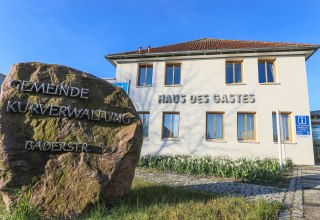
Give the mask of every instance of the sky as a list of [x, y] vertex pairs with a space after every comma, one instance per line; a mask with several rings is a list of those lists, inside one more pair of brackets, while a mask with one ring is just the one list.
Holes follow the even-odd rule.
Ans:
[[[111, 78], [115, 77], [115, 68], [105, 59], [103, 55], [132, 50], [137, 50], [140, 46], [145, 48], [149, 45], [153, 47], [182, 42], [207, 37], [224, 39], [293, 42], [320, 44], [320, 0], [271, 0], [267, 1], [251, 0], [213, 0], [209, 1], [193, 0], [114, 0], [52, 0], [0, 0], [0, 73], [7, 74], [14, 63], [35, 61], [65, 65], [90, 73], [98, 77]], [[311, 110], [320, 109], [320, 50], [307, 61], [307, 71]]]

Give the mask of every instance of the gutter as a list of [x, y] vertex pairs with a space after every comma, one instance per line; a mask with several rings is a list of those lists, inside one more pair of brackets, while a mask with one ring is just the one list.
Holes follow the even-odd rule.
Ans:
[[115, 64], [114, 60], [123, 59], [146, 58], [157, 57], [168, 57], [186, 55], [199, 55], [228, 54], [232, 53], [261, 52], [272, 52], [283, 51], [281, 52], [290, 51], [294, 51], [313, 50], [313, 52], [306, 56], [306, 60], [314, 54], [320, 47], [320, 45], [314, 45], [310, 46], [302, 46], [282, 47], [278, 47], [250, 48], [230, 49], [208, 50], [187, 51], [169, 52], [151, 53], [129, 54], [113, 54], [105, 55], [105, 57], [112, 65], [116, 67], [116, 62]]
[[319, 44], [318, 46], [317, 44], [318, 48], [317, 46], [311, 54], [310, 52], [310, 55], [306, 57], [306, 61], [307, 60], [320, 48]]
[[115, 62], [106, 55], [104, 56], [115, 68], [117, 66]]

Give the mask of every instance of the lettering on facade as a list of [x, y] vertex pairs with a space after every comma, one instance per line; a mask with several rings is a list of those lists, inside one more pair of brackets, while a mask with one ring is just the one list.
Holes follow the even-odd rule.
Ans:
[[192, 94], [188, 96], [184, 94], [172, 94], [166, 95], [162, 94], [158, 96], [158, 103], [161, 104], [169, 104], [173, 103], [176, 104], [181, 103], [183, 104], [187, 102], [188, 102], [192, 104], [198, 103], [196, 104], [206, 104], [211, 102], [219, 104], [220, 103], [228, 103], [232, 104], [237, 103], [245, 103], [243, 104], [251, 103], [255, 103], [256, 99], [255, 98], [255, 94], [251, 93], [247, 94], [214, 94], [210, 96], [211, 95], [205, 94], [198, 94], [196, 95]]

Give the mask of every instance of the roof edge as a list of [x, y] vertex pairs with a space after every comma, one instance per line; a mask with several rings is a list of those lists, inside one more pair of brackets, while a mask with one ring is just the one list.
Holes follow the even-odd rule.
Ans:
[[115, 68], [117, 66], [115, 62], [106, 55], [104, 56]]
[[283, 52], [288, 51], [288, 52], [293, 51], [298, 51], [309, 50], [313, 52], [309, 54], [306, 54], [306, 60], [312, 56], [320, 47], [320, 45], [314, 44], [315, 45], [307, 46], [297, 46], [287, 47], [289, 46], [283, 47], [276, 47], [254, 48], [243, 48], [229, 49], [211, 50], [207, 50], [185, 51], [167, 52], [151, 53], [129, 54], [109, 54], [105, 55], [105, 58], [114, 66], [116, 66], [116, 63], [112, 60], [124, 59], [129, 58], [127, 59], [138, 58], [146, 58], [162, 56], [169, 56], [192, 55], [202, 55], [202, 54], [206, 55], [215, 54], [235, 53], [254, 52], [274, 52], [279, 51]]
[[307, 56], [306, 59], [307, 61], [315, 52], [316, 54], [316, 52], [320, 47], [320, 45], [317, 45], [319, 46], [315, 48], [314, 51]]

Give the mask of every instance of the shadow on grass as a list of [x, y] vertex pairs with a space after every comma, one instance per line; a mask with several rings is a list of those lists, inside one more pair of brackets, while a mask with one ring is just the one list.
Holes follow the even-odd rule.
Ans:
[[241, 219], [245, 218], [254, 219], [265, 219], [276, 218], [282, 207], [281, 203], [274, 202], [270, 203], [262, 200], [250, 202], [242, 198], [221, 197], [210, 195], [197, 191], [188, 191], [179, 187], [172, 187], [164, 185], [153, 184], [142, 181], [135, 180], [131, 191], [112, 206], [107, 207], [102, 204], [97, 205], [88, 210], [80, 219], [140, 219]]

